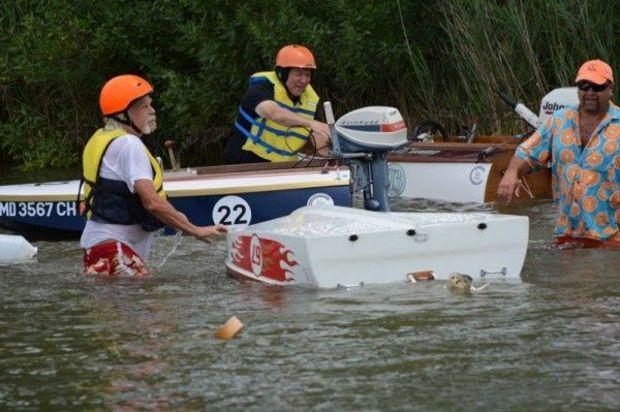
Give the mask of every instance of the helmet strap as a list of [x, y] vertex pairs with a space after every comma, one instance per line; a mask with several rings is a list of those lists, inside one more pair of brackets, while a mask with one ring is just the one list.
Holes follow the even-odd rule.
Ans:
[[139, 128], [138, 127], [132, 120], [130, 123], [130, 127], [131, 127], [141, 135], [145, 135], [145, 133]]
[[[140, 134], [140, 135], [144, 135], [144, 133], [133, 121], [129, 115], [128, 110], [126, 110], [116, 115], [110, 117], [122, 124], [130, 127]], [[120, 114], [121, 116], [118, 115]]]
[[299, 98], [292, 95], [289, 90], [286, 84], [290, 71], [290, 68], [286, 68], [278, 66], [275, 68], [276, 75], [284, 87], [289, 97], [293, 102], [298, 102]]
[[278, 66], [275, 69], [276, 74], [278, 78], [279, 78], [283, 85], [286, 85], [286, 81], [287, 81], [290, 70], [290, 68], [286, 68]]

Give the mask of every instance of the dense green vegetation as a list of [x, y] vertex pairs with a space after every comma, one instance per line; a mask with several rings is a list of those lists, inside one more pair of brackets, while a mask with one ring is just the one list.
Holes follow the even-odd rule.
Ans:
[[536, 110], [541, 97], [553, 87], [570, 84], [581, 61], [601, 57], [618, 70], [619, 43], [614, 42], [619, 29], [620, 1], [538, 0], [525, 1], [423, 0], [368, 1], [334, 0], [313, 1], [174, 0], [133, 1], [115, 0], [13, 0], [0, 3], [0, 146], [3, 159], [16, 159], [26, 169], [62, 166], [79, 163], [79, 150], [100, 122], [97, 104], [99, 88], [108, 78], [121, 73], [139, 73], [155, 85], [159, 125], [151, 144], [174, 138], [185, 164], [216, 163], [231, 127], [238, 101], [252, 72], [272, 68], [275, 53], [282, 45], [293, 42], [305, 44], [313, 50], [320, 66], [312, 83], [323, 98], [332, 101], [337, 114], [372, 103], [399, 107], [410, 127], [424, 118], [436, 118], [455, 133], [462, 126], [478, 120], [481, 133], [515, 132], [520, 125], [496, 96], [497, 89], [509, 92]]

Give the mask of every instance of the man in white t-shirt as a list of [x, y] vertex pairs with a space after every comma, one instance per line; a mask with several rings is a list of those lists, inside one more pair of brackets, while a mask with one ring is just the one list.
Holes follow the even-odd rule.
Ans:
[[84, 205], [88, 219], [80, 243], [84, 250], [84, 273], [91, 274], [142, 276], [148, 275], [146, 264], [155, 231], [165, 225], [192, 235], [200, 240], [207, 241], [210, 236], [227, 231], [223, 225], [207, 226], [195, 226], [169, 203], [162, 188], [163, 172], [158, 163], [143, 143], [139, 137], [153, 132], [156, 127], [156, 118], [150, 94], [154, 89], [147, 81], [135, 75], [122, 75], [109, 80], [102, 89], [100, 96], [100, 105], [106, 127], [98, 130], [89, 140], [83, 152], [83, 176], [85, 200]]

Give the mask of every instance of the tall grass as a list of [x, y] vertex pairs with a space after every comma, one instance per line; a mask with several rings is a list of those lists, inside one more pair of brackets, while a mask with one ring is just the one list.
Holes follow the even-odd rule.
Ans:
[[616, 68], [618, 47], [616, 42], [619, 26], [617, 15], [619, 2], [610, 1], [544, 0], [496, 2], [454, 0], [441, 3], [440, 7], [444, 22], [443, 27], [447, 37], [445, 51], [457, 75], [447, 80], [446, 90], [451, 90], [445, 98], [453, 106], [459, 100], [468, 102], [464, 114], [470, 118], [480, 118], [487, 132], [507, 132], [506, 109], [497, 98], [496, 91], [505, 91], [518, 98], [536, 111], [542, 96], [555, 87], [572, 85], [578, 67], [585, 60], [596, 58], [604, 59]]
[[478, 121], [480, 133], [511, 133], [516, 131], [515, 116], [498, 100], [496, 91], [507, 91], [536, 111], [541, 97], [552, 88], [571, 84], [579, 64], [590, 58], [603, 58], [619, 71], [617, 34], [620, 28], [620, 2], [597, 0], [393, 0], [389, 1], [229, 0], [137, 0], [129, 8], [125, 1], [19, 0], [0, 2], [0, 149], [3, 157], [16, 159], [26, 168], [34, 169], [79, 163], [79, 153], [89, 135], [101, 122], [96, 106], [101, 85], [112, 76], [127, 72], [143, 75], [153, 83], [160, 127], [149, 142], [158, 152], [166, 139], [175, 139], [186, 164], [218, 163], [222, 147], [230, 136], [237, 107], [251, 73], [272, 68], [276, 50], [286, 43], [302, 43], [313, 49], [319, 66], [312, 82], [321, 97], [332, 101], [337, 116], [365, 105], [390, 105], [400, 108], [409, 127], [429, 117], [445, 124], [449, 131], [459, 132], [461, 128]]

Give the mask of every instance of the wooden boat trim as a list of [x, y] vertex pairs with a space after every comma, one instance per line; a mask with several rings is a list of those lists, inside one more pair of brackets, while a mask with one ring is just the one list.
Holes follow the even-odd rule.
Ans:
[[[164, 185], [173, 186], [165, 189], [170, 197], [182, 197], [252, 193], [285, 190], [291, 190], [324, 187], [350, 186], [350, 178], [336, 179], [332, 170], [331, 175], [320, 173], [317, 169], [303, 170], [293, 172], [289, 169], [292, 178], [290, 182], [266, 182], [262, 184], [238, 184], [227, 186], [200, 188], [175, 188], [174, 186], [185, 182], [197, 184], [201, 182], [234, 180], [244, 173], [221, 177], [208, 175], [194, 176], [185, 177], [173, 180], [164, 180]], [[56, 201], [76, 201], [76, 193], [69, 194], [65, 193], [27, 194], [0, 194], [0, 202], [45, 201], [49, 202]], [[254, 181], [258, 177], [278, 176], [280, 174], [267, 172], [254, 176], [248, 176], [247, 181]], [[293, 180], [295, 176], [308, 176], [313, 175], [317, 177], [299, 181]], [[76, 185], [75, 190], [77, 193], [77, 181], [71, 181]], [[26, 186], [32, 187], [32, 183]], [[72, 182], [63, 182], [67, 184]]]
[[[194, 174], [183, 174], [183, 171], [165, 171], [170, 174], [164, 174], [164, 182], [173, 182], [199, 180], [223, 179], [234, 179], [244, 175], [250, 178], [276, 176], [284, 174], [295, 175], [313, 175], [324, 174], [336, 169], [332, 166], [322, 167], [310, 167], [284, 168], [271, 168], [250, 170], [254, 173], [248, 174], [249, 170], [232, 170], [227, 167], [235, 165], [227, 165], [225, 166], [216, 166], [205, 168], [191, 169], [186, 173], [196, 173]], [[348, 169], [346, 166], [341, 169]], [[175, 176], [175, 172], [180, 175]]]
[[509, 143], [496, 144], [476, 143], [467, 144], [463, 143], [454, 143], [446, 142], [444, 143], [412, 143], [402, 150], [392, 153], [388, 158], [389, 161], [396, 162], [437, 163], [492, 163], [494, 159], [506, 153], [513, 155], [516, 145]]
[[245, 172], [260, 172], [264, 171], [283, 172], [294, 170], [313, 169], [320, 168], [326, 165], [332, 166], [336, 164], [334, 159], [315, 159], [311, 160], [303, 160], [296, 162], [271, 162], [253, 163], [211, 166], [204, 166], [195, 168], [191, 168], [191, 170], [195, 170], [198, 175], [210, 174], [221, 174]]
[[[552, 198], [551, 175], [551, 170], [546, 168], [535, 169], [526, 174], [522, 179], [534, 198]], [[484, 197], [484, 202], [493, 202], [498, 200], [497, 193], [498, 186], [509, 164], [512, 155], [508, 156], [504, 156], [493, 163], [486, 185]], [[520, 199], [528, 199], [531, 195], [522, 187], [520, 190]]]
[[284, 190], [290, 190], [323, 187], [348, 186], [350, 183], [348, 179], [339, 180], [331, 179], [329, 180], [316, 180], [304, 182], [297, 182], [273, 184], [268, 184], [253, 186], [238, 186], [225, 188], [203, 189], [197, 189], [165, 190], [169, 197], [186, 197], [204, 195], [214, 195], [242, 193], [249, 193], [273, 191]]

